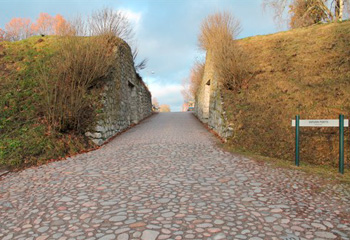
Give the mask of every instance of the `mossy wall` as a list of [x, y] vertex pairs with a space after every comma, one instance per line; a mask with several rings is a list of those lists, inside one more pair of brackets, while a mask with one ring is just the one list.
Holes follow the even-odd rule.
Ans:
[[92, 126], [90, 130], [85, 135], [91, 138], [94, 143], [101, 145], [116, 134], [124, 130], [133, 124], [136, 124], [145, 118], [152, 114], [151, 94], [141, 78], [135, 71], [131, 49], [126, 43], [122, 43], [118, 48], [116, 52], [117, 59], [116, 63], [112, 68], [108, 76], [104, 81], [104, 90], [102, 94], [102, 107], [99, 119], [95, 126]]

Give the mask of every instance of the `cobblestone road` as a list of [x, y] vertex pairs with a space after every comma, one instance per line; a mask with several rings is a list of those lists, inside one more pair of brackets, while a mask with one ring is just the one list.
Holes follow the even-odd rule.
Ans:
[[293, 170], [274, 169], [239, 156], [226, 153], [216, 146], [216, 140], [194, 117], [191, 113], [169, 113], [155, 115], [117, 138], [101, 149], [66, 160], [8, 175], [0, 181], [0, 239], [121, 239], [142, 239], [146, 240], [165, 239], [350, 239], [350, 202], [349, 189], [341, 185], [335, 186]]

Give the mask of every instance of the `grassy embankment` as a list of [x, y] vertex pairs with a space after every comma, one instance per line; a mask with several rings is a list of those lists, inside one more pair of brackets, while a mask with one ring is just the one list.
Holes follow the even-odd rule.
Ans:
[[[238, 40], [239, 44], [243, 47], [248, 56], [248, 62], [254, 67], [254, 74], [247, 85], [239, 94], [223, 90], [226, 111], [234, 129], [234, 137], [228, 141], [227, 148], [268, 157], [278, 165], [292, 166], [294, 159], [294, 134], [295, 128], [291, 127], [291, 120], [298, 114], [304, 119], [337, 119], [339, 114], [344, 114], [346, 119], [350, 117], [350, 21], [320, 25], [278, 33], [273, 35], [259, 36]], [[323, 175], [327, 172], [337, 172], [338, 160], [338, 143], [339, 136], [337, 128], [301, 128], [301, 134], [300, 141], [301, 145], [300, 154], [301, 163], [308, 169], [316, 165], [321, 166], [316, 169]], [[350, 165], [350, 132], [348, 127], [345, 132], [345, 147], [346, 175], [349, 175]]]
[[58, 48], [60, 41], [58, 37], [32, 37], [23, 41], [13, 42], [4, 42], [0, 43], [0, 151], [0, 167], [19, 168], [27, 166], [42, 164], [53, 159], [57, 159], [83, 151], [93, 147], [93, 144], [83, 135], [82, 131], [71, 131], [66, 129], [63, 131], [58, 131], [52, 128], [45, 118], [46, 115], [43, 97], [47, 96], [39, 82], [40, 74], [43, 74], [43, 69], [50, 65], [46, 65], [55, 54]]

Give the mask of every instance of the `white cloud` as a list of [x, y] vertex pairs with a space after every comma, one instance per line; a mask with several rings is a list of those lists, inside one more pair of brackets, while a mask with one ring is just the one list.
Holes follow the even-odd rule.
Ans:
[[139, 53], [137, 63], [141, 59], [147, 58], [149, 60], [146, 69], [139, 72], [148, 85], [153, 97], [156, 97], [161, 104], [170, 104], [172, 111], [179, 111], [183, 102], [183, 98], [181, 92], [181, 80], [189, 75], [190, 69], [196, 59], [205, 59], [205, 55], [199, 49], [197, 45], [197, 38], [202, 20], [209, 14], [217, 11], [224, 10], [232, 12], [236, 17], [242, 21], [243, 31], [241, 36], [244, 37], [264, 33], [271, 33], [271, 22], [270, 17], [263, 15], [261, 9], [261, 0], [242, 1], [236, 0], [204, 1], [199, 4], [197, 0], [159, 1], [121, 0], [119, 1], [124, 2], [123, 9], [125, 13], [135, 25], [136, 39], [137, 39], [133, 45], [138, 47]]
[[130, 22], [133, 27], [135, 32], [139, 32], [138, 31], [140, 27], [140, 23], [142, 18], [142, 13], [140, 12], [136, 12], [129, 9], [123, 8], [118, 10], [123, 13], [127, 18]]
[[167, 96], [170, 94], [181, 94], [181, 90], [182, 88], [181, 84], [171, 83], [173, 82], [166, 83], [162, 83], [158, 81], [154, 78], [147, 78], [147, 76], [144, 80], [152, 94], [152, 96], [158, 98], [162, 98]]
[[170, 95], [175, 94], [180, 95], [181, 93], [181, 89], [182, 89], [181, 85], [172, 84], [168, 85], [152, 84], [150, 84], [149, 87], [154, 97], [161, 98], [166, 97]]
[[153, 97], [157, 98], [158, 102], [161, 104], [167, 104], [171, 106], [171, 110], [174, 111], [181, 111], [181, 106], [183, 101], [181, 93], [182, 87], [182, 86], [183, 85], [172, 82], [162, 82], [157, 79], [158, 78], [150, 77], [145, 77], [144, 80], [148, 87], [151, 92], [152, 96]]

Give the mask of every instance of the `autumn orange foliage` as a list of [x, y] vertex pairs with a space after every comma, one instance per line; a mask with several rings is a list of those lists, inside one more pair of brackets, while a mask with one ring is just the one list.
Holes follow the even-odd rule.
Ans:
[[58, 14], [56, 16], [52, 16], [46, 13], [40, 13], [39, 17], [36, 22], [36, 23], [33, 24], [33, 28], [34, 32], [38, 34], [51, 35], [61, 35], [65, 33], [66, 33], [67, 29], [69, 29], [69, 25], [67, 21], [64, 19], [62, 15]]
[[69, 33], [70, 29], [70, 24], [66, 21], [62, 15], [58, 14], [56, 16], [52, 16], [47, 13], [41, 13], [34, 24], [30, 19], [24, 18], [14, 18], [9, 21], [5, 26], [5, 30], [0, 30], [0, 40], [16, 41], [28, 38], [28, 37], [39, 34], [46, 35], [64, 35]]
[[33, 24], [33, 30], [38, 33], [41, 34], [46, 34], [48, 35], [52, 33], [52, 29], [54, 24], [53, 17], [46, 13], [40, 13], [39, 17], [36, 22], [36, 23]]
[[65, 35], [69, 34], [72, 30], [72, 28], [70, 24], [66, 21], [62, 15], [58, 14], [55, 16], [54, 27], [54, 35]]
[[3, 41], [4, 41], [5, 35], [5, 31], [4, 30], [0, 28], [0, 42]]
[[12, 18], [10, 22], [5, 25], [6, 36], [7, 40], [14, 41], [24, 39], [33, 35], [32, 23], [30, 19], [24, 18]]

